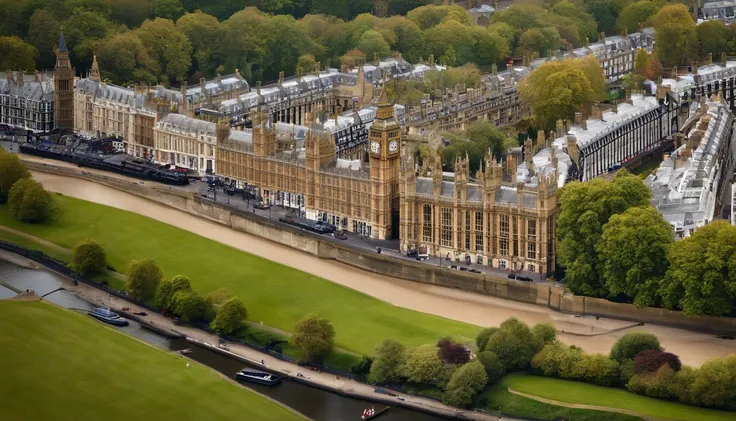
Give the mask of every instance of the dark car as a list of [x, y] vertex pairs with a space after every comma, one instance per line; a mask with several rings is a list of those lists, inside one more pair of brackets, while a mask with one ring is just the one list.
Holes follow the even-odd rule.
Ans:
[[510, 279], [517, 279], [517, 276], [516, 275], [512, 273], [513, 274], [509, 274], [508, 277]]
[[418, 251], [415, 249], [411, 249], [407, 251], [407, 257], [418, 257]]
[[474, 268], [469, 269], [469, 271], [473, 273], [479, 273], [477, 274], [483, 273], [479, 270]]
[[468, 271], [468, 268], [466, 267], [460, 267], [459, 270], [462, 271]]
[[518, 276], [517, 274], [516, 279], [517, 280], [527, 282], [533, 282], [533, 281], [530, 277], [522, 276]]
[[316, 225], [322, 227], [325, 231], [326, 232], [333, 232], [337, 231], [337, 227], [334, 225], [324, 221], [318, 221], [317, 220]]

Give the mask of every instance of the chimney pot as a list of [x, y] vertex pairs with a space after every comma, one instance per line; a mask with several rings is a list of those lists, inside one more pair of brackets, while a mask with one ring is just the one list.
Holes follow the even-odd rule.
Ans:
[[582, 126], [583, 124], [583, 116], [582, 112], [575, 112], [574, 119], [574, 121], [575, 125]]

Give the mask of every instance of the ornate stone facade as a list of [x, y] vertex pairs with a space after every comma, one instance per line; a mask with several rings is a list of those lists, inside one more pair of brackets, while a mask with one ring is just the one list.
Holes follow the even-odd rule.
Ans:
[[217, 126], [216, 168], [219, 175], [241, 187], [254, 187], [265, 202], [290, 208], [311, 219], [320, 219], [332, 223], [345, 230], [380, 239], [385, 239], [397, 236], [399, 201], [398, 182], [401, 145], [400, 128], [394, 114], [394, 109], [384, 92], [379, 101], [375, 119], [369, 131], [369, 161], [337, 159], [334, 137], [313, 116], [323, 110], [316, 107], [306, 112], [305, 119], [306, 127], [292, 126], [292, 135], [272, 122], [273, 115], [267, 107], [260, 105], [251, 114], [253, 129], [245, 135], [234, 139], [228, 123], [221, 121]]
[[63, 33], [63, 30], [60, 37], [54, 74], [54, 120], [57, 128], [72, 130], [74, 129], [74, 85], [75, 71], [71, 64]]
[[514, 184], [504, 182], [504, 166], [488, 153], [474, 180], [470, 178], [468, 158], [457, 158], [455, 165], [455, 174], [443, 174], [439, 155], [432, 160], [431, 169], [420, 170], [414, 163], [412, 155], [405, 157], [402, 162], [400, 189], [401, 205], [400, 247], [403, 252], [425, 246], [429, 255], [439, 257], [445, 261], [468, 261], [503, 270], [526, 271], [546, 275], [554, 272], [556, 234], [555, 223], [557, 208], [557, 174], [554, 170], [532, 175], [527, 182], [521, 181]]

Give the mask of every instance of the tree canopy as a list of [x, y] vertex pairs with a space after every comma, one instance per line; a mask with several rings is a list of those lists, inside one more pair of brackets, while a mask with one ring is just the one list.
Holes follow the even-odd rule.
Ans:
[[405, 349], [403, 345], [397, 341], [392, 339], [386, 339], [376, 348], [375, 357], [369, 373], [369, 380], [374, 383], [382, 383], [396, 380], [400, 378], [401, 374], [400, 370], [405, 360]]
[[73, 248], [72, 259], [70, 266], [75, 273], [82, 276], [86, 276], [104, 272], [107, 267], [105, 250], [97, 241], [88, 238], [77, 243]]
[[155, 260], [151, 258], [146, 258], [139, 260], [131, 260], [127, 273], [128, 277], [125, 286], [126, 293], [132, 296], [136, 301], [141, 300], [147, 300], [153, 297], [163, 276], [162, 272]]
[[247, 311], [245, 306], [239, 298], [235, 297], [229, 299], [223, 304], [219, 308], [215, 319], [211, 322], [210, 326], [220, 335], [230, 335], [243, 325], [243, 323], [247, 316]]
[[[641, 179], [625, 171], [619, 171], [611, 181], [598, 178], [584, 183], [571, 182], [558, 192], [560, 210], [557, 222], [558, 250], [558, 261], [565, 269], [565, 283], [574, 293], [598, 297], [607, 297], [611, 293], [602, 276], [604, 264], [597, 250], [602, 239], [603, 227], [613, 215], [622, 213], [632, 207], [647, 206], [651, 197], [651, 192]], [[609, 250], [607, 256], [612, 256], [615, 252]]]
[[18, 155], [9, 153], [4, 148], [0, 148], [0, 204], [5, 203], [8, 198], [8, 194], [11, 188], [18, 180], [31, 177], [30, 173], [25, 166], [19, 159]]
[[666, 67], [672, 67], [680, 65], [687, 65], [697, 58], [698, 41], [696, 27], [686, 5], [680, 4], [670, 4], [660, 9], [654, 16], [653, 21], [655, 32], [655, 47], [662, 64]]
[[328, 320], [319, 317], [315, 314], [309, 314], [304, 316], [297, 322], [292, 339], [295, 344], [300, 347], [306, 360], [312, 362], [319, 362], [331, 351], [334, 344], [334, 339], [335, 333], [334, 328]]
[[12, 215], [19, 221], [29, 223], [43, 223], [53, 219], [55, 212], [55, 207], [51, 196], [40, 183], [30, 178], [22, 178], [14, 183], [10, 189], [8, 195], [8, 204]]

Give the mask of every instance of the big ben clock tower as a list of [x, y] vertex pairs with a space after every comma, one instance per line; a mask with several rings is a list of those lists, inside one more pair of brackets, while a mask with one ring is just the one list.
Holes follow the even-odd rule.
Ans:
[[384, 86], [377, 105], [376, 117], [371, 126], [369, 134], [369, 156], [371, 183], [371, 215], [372, 237], [382, 239], [398, 238], [398, 232], [399, 188], [398, 190], [400, 153], [401, 146], [400, 127], [395, 117], [393, 105], [389, 102], [386, 90], [386, 82]]

